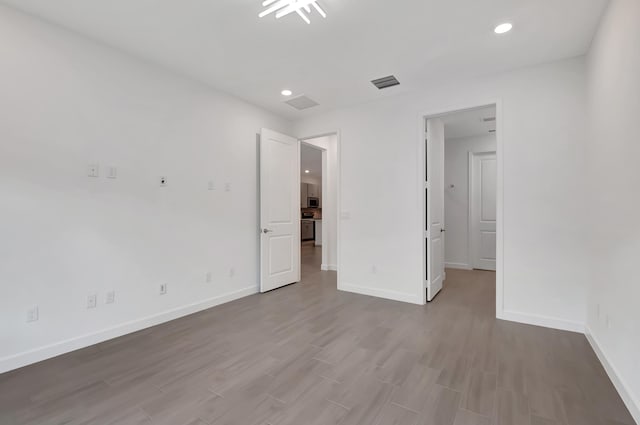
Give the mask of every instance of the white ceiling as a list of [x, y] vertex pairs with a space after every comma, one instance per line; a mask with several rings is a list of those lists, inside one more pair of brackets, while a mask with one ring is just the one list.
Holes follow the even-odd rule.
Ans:
[[490, 130], [496, 130], [496, 122], [484, 122], [485, 118], [496, 118], [496, 109], [494, 105], [489, 107], [479, 108], [462, 111], [438, 117], [443, 121], [445, 129], [445, 136], [446, 140], [467, 137], [488, 135]]
[[[608, 0], [319, 0], [329, 17], [325, 20], [314, 14], [311, 26], [307, 25], [295, 13], [277, 21], [273, 15], [260, 19], [261, 0], [1, 0], [5, 3], [57, 23], [206, 83], [214, 87], [292, 119], [306, 115], [420, 89], [434, 81], [487, 74], [584, 54], [588, 48]], [[304, 93], [319, 102], [319, 106], [301, 113], [282, 103], [280, 91], [289, 87], [295, 95]], [[394, 73], [401, 82], [400, 86], [379, 92], [368, 81]], [[513, 22], [514, 30], [507, 35], [497, 36], [492, 31], [495, 25], [505, 21]]]
[[[301, 146], [300, 160], [301, 178], [302, 180], [311, 179], [321, 182], [322, 176], [322, 151], [302, 143]], [[304, 170], [309, 170], [311, 173], [305, 173]]]

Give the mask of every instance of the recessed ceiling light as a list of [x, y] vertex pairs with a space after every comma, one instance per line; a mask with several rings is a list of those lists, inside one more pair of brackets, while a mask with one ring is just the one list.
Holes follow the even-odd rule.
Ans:
[[497, 34], [503, 34], [509, 32], [513, 27], [514, 26], [510, 23], [504, 23], [497, 26], [494, 31]]
[[310, 170], [305, 170], [305, 173], [308, 173], [306, 174], [310, 173]]
[[282, 90], [281, 93], [283, 96], [290, 96], [292, 95], [292, 91], [287, 89], [284, 90]]

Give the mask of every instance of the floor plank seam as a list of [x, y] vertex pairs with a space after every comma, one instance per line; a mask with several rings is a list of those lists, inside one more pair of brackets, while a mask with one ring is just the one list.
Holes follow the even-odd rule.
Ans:
[[389, 403], [405, 410], [412, 412], [419, 415], [421, 412], [410, 408], [399, 403], [392, 401]]

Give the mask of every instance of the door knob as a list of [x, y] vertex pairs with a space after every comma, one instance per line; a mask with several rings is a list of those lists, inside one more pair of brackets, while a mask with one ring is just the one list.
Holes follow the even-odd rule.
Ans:
[[446, 232], [446, 229], [442, 228], [440, 231], [442, 234], [442, 232]]
[[273, 230], [264, 228], [262, 232], [265, 234], [273, 232]]

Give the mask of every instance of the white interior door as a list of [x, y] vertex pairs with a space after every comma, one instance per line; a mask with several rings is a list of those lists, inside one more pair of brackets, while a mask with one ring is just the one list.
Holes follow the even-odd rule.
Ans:
[[474, 269], [496, 270], [496, 234], [497, 200], [497, 158], [495, 152], [484, 152], [482, 153], [470, 153], [470, 187], [470, 242], [472, 265]]
[[261, 272], [260, 287], [262, 293], [296, 282], [300, 281], [300, 227], [299, 144], [297, 139], [266, 129], [262, 129], [260, 143], [260, 196]]
[[427, 124], [426, 150], [427, 154], [426, 162], [427, 168], [426, 172], [427, 180], [425, 186], [426, 191], [427, 223], [426, 235], [427, 257], [427, 301], [431, 301], [442, 288], [445, 279], [444, 262], [444, 236], [445, 232], [444, 223], [444, 123], [439, 119], [428, 119]]

